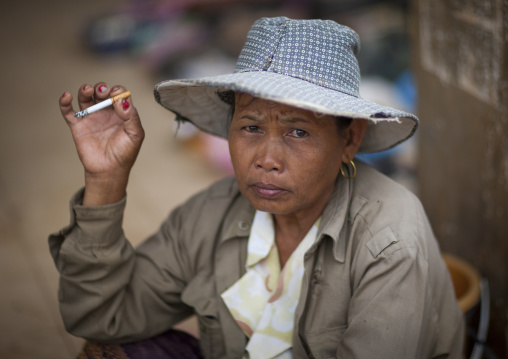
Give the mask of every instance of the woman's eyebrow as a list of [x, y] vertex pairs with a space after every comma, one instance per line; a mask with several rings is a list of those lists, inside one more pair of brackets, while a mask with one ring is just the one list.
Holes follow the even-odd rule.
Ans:
[[241, 111], [242, 110], [238, 111], [237, 116], [240, 119], [244, 119], [251, 120], [257, 122], [261, 122], [265, 121], [266, 117], [261, 112], [253, 110]]
[[266, 122], [266, 121], [264, 118], [260, 117], [250, 114], [241, 114], [235, 118], [238, 121], [246, 121], [258, 124]]
[[282, 123], [295, 124], [299, 123], [308, 124], [312, 123], [313, 122], [304, 117], [300, 117], [289, 114], [290, 115], [283, 115], [279, 116], [278, 120]]

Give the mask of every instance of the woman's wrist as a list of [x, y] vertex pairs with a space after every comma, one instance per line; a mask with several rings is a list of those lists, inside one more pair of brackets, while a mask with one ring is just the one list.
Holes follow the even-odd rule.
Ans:
[[116, 203], [125, 197], [129, 174], [124, 174], [124, 173], [113, 175], [97, 175], [86, 173], [85, 176], [85, 190], [83, 200], [83, 206], [98, 206]]

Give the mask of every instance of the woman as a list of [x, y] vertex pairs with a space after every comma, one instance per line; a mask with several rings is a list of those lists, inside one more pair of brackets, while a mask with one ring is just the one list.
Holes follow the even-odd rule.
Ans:
[[[359, 71], [355, 56], [360, 43], [355, 32], [332, 21], [290, 19], [282, 17], [260, 19], [251, 28], [234, 74], [202, 79], [166, 81], [155, 86], [156, 101], [177, 114], [177, 119], [190, 121], [207, 132], [228, 138], [235, 177], [218, 182], [174, 210], [155, 235], [134, 250], [124, 236], [121, 225], [128, 176], [144, 137], [139, 118], [130, 100], [80, 119], [75, 118], [68, 92], [60, 100], [61, 111], [70, 126], [85, 172], [85, 188], [72, 198], [71, 224], [50, 238], [51, 251], [61, 275], [59, 298], [63, 319], [70, 333], [100, 342], [127, 343], [157, 336], [191, 314], [197, 314], [200, 326], [200, 349], [206, 358], [280, 358], [301, 357], [402, 358], [461, 357], [463, 332], [462, 315], [454, 296], [451, 281], [421, 204], [411, 193], [366, 165], [352, 160], [357, 152], [376, 152], [396, 145], [412, 135], [418, 124], [416, 116], [369, 102], [358, 97]], [[105, 83], [81, 87], [78, 96], [81, 109], [125, 90], [119, 86], [110, 90]], [[174, 344], [174, 334], [166, 339]]]

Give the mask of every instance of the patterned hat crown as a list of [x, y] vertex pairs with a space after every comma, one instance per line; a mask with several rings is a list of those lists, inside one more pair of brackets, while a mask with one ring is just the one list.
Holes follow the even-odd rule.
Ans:
[[283, 17], [264, 18], [257, 21], [248, 33], [245, 45], [241, 52], [236, 65], [235, 73], [253, 71], [264, 71], [277, 73], [304, 80], [319, 86], [342, 92], [355, 97], [359, 97], [360, 71], [356, 57], [360, 44], [358, 35], [348, 27], [339, 24], [330, 20], [300, 20], [296, 21]]

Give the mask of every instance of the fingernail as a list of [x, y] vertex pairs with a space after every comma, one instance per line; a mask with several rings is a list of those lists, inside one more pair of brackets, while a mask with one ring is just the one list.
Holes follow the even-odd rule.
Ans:
[[128, 101], [125, 99], [123, 99], [122, 102], [123, 109], [125, 110], [129, 109], [130, 105]]
[[99, 92], [102, 93], [106, 91], [107, 90], [107, 86], [105, 85], [100, 85], [98, 89]]
[[117, 86], [116, 86], [112, 88], [111, 91], [112, 92], [114, 92], [120, 88]]
[[62, 97], [62, 98], [66, 96], [67, 92], [64, 92], [61, 97]]
[[85, 90], [90, 87], [88, 86], [90, 85], [84, 85], [82, 89]]

